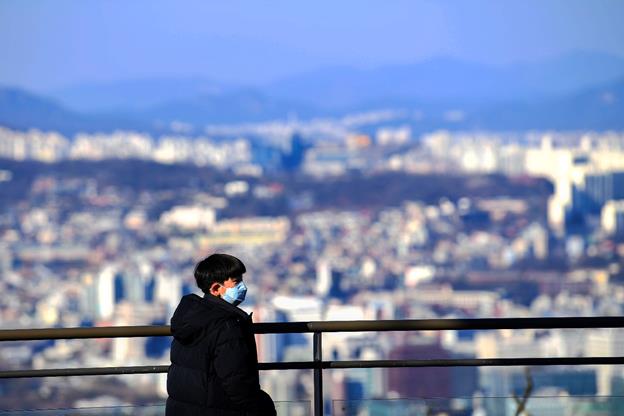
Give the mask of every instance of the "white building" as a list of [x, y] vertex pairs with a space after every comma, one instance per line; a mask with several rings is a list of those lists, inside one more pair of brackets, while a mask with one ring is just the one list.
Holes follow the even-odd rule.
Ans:
[[603, 207], [601, 213], [601, 227], [606, 233], [611, 235], [624, 232], [624, 200], [613, 200], [607, 202]]
[[163, 213], [160, 218], [160, 223], [166, 226], [172, 226], [187, 230], [192, 230], [209, 229], [215, 224], [216, 218], [216, 213], [214, 209], [210, 207], [196, 206], [175, 206], [170, 210]]

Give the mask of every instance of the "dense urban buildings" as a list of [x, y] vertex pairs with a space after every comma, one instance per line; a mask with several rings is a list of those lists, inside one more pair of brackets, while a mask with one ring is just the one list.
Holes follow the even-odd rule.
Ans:
[[[248, 264], [249, 300], [242, 306], [261, 321], [622, 315], [624, 290], [624, 134], [616, 132], [533, 132], [522, 134], [435, 132], [414, 138], [408, 126], [378, 123], [374, 131], [366, 133], [358, 123], [341, 119], [299, 123], [270, 123], [247, 126], [236, 131], [209, 131], [203, 136], [157, 136], [127, 131], [66, 137], [56, 132], [0, 130], [0, 193], [2, 200], [0, 215], [0, 323], [3, 328], [165, 324], [182, 294], [196, 291], [191, 272], [196, 261], [213, 252], [230, 252]], [[364, 400], [427, 397], [456, 398], [452, 405], [466, 414], [513, 414], [515, 403], [491, 398], [521, 394], [529, 376], [535, 384], [535, 396], [554, 396], [557, 400], [529, 402], [529, 410], [537, 414], [544, 409], [592, 409], [591, 404], [579, 403], [573, 396], [618, 396], [624, 385], [624, 371], [614, 366], [533, 369], [528, 376], [519, 368], [446, 369], [442, 370], [372, 369], [330, 371], [326, 382], [336, 409], [357, 406]], [[349, 359], [618, 355], [624, 344], [622, 331], [596, 329], [501, 331], [392, 334], [353, 333], [326, 335], [324, 348], [328, 358]], [[11, 368], [167, 364], [168, 339], [123, 339], [18, 343], [0, 347], [0, 361]], [[166, 394], [163, 375], [132, 377], [132, 392], [93, 384], [90, 405], [154, 401]], [[262, 335], [258, 339], [260, 361], [309, 360], [312, 340], [306, 335]], [[311, 379], [308, 371], [264, 372], [262, 385], [279, 401], [311, 400]], [[57, 395], [59, 406], [74, 406], [78, 400], [60, 392], [79, 388], [42, 379], [33, 393], [23, 393], [31, 404]], [[130, 379], [118, 376], [114, 385], [124, 385]], [[430, 381], [424, 384], [408, 382], [416, 377]], [[1, 387], [10, 392], [12, 381]], [[404, 406], [423, 406], [413, 401]]]

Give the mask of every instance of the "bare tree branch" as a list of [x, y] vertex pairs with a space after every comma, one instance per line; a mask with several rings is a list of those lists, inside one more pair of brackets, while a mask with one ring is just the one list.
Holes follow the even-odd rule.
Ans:
[[525, 371], [525, 378], [527, 383], [523, 395], [520, 399], [516, 394], [512, 395], [517, 405], [515, 416], [530, 416], [528, 412], [526, 412], [526, 405], [531, 394], [534, 386], [533, 381], [531, 374], [530, 368], [526, 366]]

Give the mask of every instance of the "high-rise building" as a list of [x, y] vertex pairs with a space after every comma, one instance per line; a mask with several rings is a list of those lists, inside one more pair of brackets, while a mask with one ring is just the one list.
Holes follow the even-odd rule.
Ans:
[[596, 174], [590, 174], [586, 175], [585, 179], [584, 194], [587, 199], [588, 208], [599, 212], [601, 207], [608, 201], [620, 199], [624, 199], [624, 172], [620, 171], [621, 172], [612, 172]]
[[[388, 378], [388, 384], [387, 391], [397, 393], [398, 397], [408, 398], [443, 397], [452, 397], [452, 369], [448, 367], [444, 368], [391, 368], [387, 370]], [[432, 343], [424, 343], [419, 345], [414, 344], [398, 346], [391, 350], [389, 354], [389, 359], [394, 360], [406, 360], [419, 358], [444, 359], [451, 358], [449, 352], [442, 348], [440, 345]], [[416, 379], [428, 381], [425, 383], [413, 382]]]
[[615, 201], [615, 200], [608, 201], [603, 207], [601, 213], [601, 227], [606, 233], [611, 235], [618, 234], [624, 234], [624, 199]]
[[599, 215], [604, 205], [611, 200], [624, 199], [624, 171], [596, 171], [593, 167], [581, 163], [575, 166], [566, 174], [555, 179], [555, 194], [550, 198], [548, 208], [548, 218], [550, 226], [557, 231], [562, 231], [574, 226], [583, 224], [587, 215]]
[[300, 168], [302, 163], [304, 159], [305, 153], [308, 147], [307, 145], [299, 134], [295, 134], [291, 137], [290, 144], [290, 149], [282, 154], [282, 167], [287, 171], [296, 171]]
[[98, 274], [95, 280], [96, 300], [96, 316], [101, 319], [107, 319], [111, 317], [114, 311], [115, 297], [115, 269], [111, 266], [107, 266]]
[[322, 298], [327, 296], [331, 288], [332, 282], [332, 273], [331, 264], [326, 259], [322, 259], [317, 262], [316, 267], [316, 292], [318, 296]]
[[0, 242], [0, 275], [5, 275], [12, 270], [13, 258], [11, 251], [6, 244]]

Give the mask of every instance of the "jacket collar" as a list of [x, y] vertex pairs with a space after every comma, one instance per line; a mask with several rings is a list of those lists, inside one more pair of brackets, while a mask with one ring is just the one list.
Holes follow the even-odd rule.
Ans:
[[211, 295], [206, 293], [203, 297], [202, 301], [212, 306], [217, 307], [226, 311], [229, 313], [234, 314], [241, 317], [245, 319], [251, 319], [251, 314], [247, 314], [246, 312], [239, 308], [227, 302], [219, 297]]

